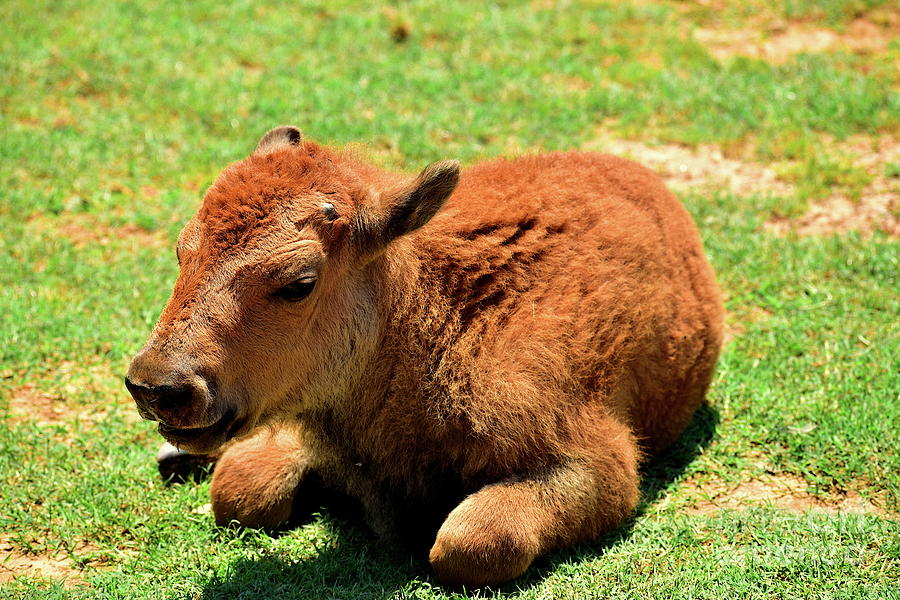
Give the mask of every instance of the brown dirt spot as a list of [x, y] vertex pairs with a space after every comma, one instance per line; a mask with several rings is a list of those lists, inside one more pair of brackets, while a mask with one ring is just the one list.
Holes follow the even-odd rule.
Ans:
[[[85, 213], [63, 213], [52, 219], [42, 214], [36, 214], [31, 216], [28, 221], [31, 226], [42, 232], [55, 232], [69, 239], [77, 249], [93, 245], [107, 246], [115, 239], [130, 239], [139, 245], [160, 248], [167, 247], [170, 243], [163, 231], [150, 231], [132, 223], [128, 223], [118, 226], [111, 226], [100, 221], [96, 216]], [[146, 192], [154, 192], [154, 188], [149, 188]]]
[[865, 194], [857, 201], [841, 196], [829, 198], [812, 205], [806, 214], [795, 220], [778, 217], [770, 219], [766, 224], [766, 230], [782, 235], [792, 230], [801, 235], [824, 235], [854, 230], [866, 233], [881, 231], [893, 237], [900, 237], [900, 220], [897, 213], [900, 206], [896, 192], [882, 194]]
[[[890, 135], [877, 138], [858, 136], [847, 140], [823, 139], [822, 146], [828, 151], [853, 157], [854, 166], [865, 170], [873, 181], [862, 190], [858, 199], [838, 194], [812, 202], [809, 212], [797, 219], [774, 217], [767, 222], [766, 230], [781, 235], [792, 229], [803, 235], [837, 233], [855, 230], [866, 233], [878, 230], [900, 238], [900, 186], [896, 178], [885, 177], [884, 164], [900, 162], [900, 142]], [[658, 172], [670, 188], [676, 192], [712, 193], [725, 191], [741, 196], [763, 196], [788, 197], [796, 194], [795, 186], [779, 177], [773, 168], [758, 162], [737, 160], [726, 156], [721, 147], [713, 144], [702, 144], [692, 148], [675, 144], [660, 144], [650, 145], [640, 142], [617, 139], [600, 131], [596, 140], [587, 144], [585, 148], [630, 158]]]
[[732, 315], [729, 313], [726, 317], [723, 333], [723, 346], [727, 346], [736, 338], [744, 333], [745, 333], [745, 328], [741, 323], [734, 320]]
[[88, 587], [82, 576], [82, 572], [69, 557], [57, 555], [53, 556], [24, 553], [9, 541], [0, 541], [0, 584], [10, 583], [21, 577], [34, 577], [52, 580], [62, 580], [65, 587], [70, 589], [76, 587]]
[[727, 509], [738, 510], [752, 506], [769, 505], [789, 512], [800, 513], [815, 511], [831, 514], [845, 513], [886, 515], [883, 501], [876, 502], [869, 498], [864, 497], [854, 490], [834, 495], [830, 498], [824, 499], [809, 493], [807, 483], [800, 477], [787, 473], [766, 473], [760, 477], [729, 485], [718, 479], [698, 483], [694, 480], [686, 482], [685, 488], [689, 490], [689, 507], [685, 510], [690, 514], [709, 514]]
[[900, 237], [900, 180], [884, 176], [884, 164], [900, 162], [900, 141], [890, 136], [873, 139], [860, 136], [841, 142], [824, 140], [824, 147], [837, 147], [854, 157], [854, 166], [863, 168], [872, 178], [872, 182], [863, 189], [858, 199], [839, 194], [813, 201], [806, 214], [794, 220], [782, 217], [774, 217], [766, 223], [766, 230], [782, 235], [792, 230], [801, 235], [824, 235], [854, 230], [864, 233], [880, 231], [894, 237]]
[[857, 18], [842, 31], [816, 27], [804, 22], [791, 22], [787, 23], [771, 22], [761, 27], [749, 27], [738, 30], [730, 29], [711, 29], [701, 28], [694, 31], [694, 38], [708, 49], [715, 58], [722, 60], [737, 56], [761, 59], [774, 64], [782, 64], [798, 54], [843, 51], [859, 54], [872, 54], [886, 51], [894, 35], [890, 28], [863, 18]]
[[140, 192], [141, 196], [147, 199], [151, 199], [157, 197], [161, 193], [159, 189], [153, 186], [145, 185], [140, 188]]
[[31, 115], [25, 115], [23, 116], [18, 116], [14, 118], [14, 122], [18, 125], [30, 128], [38, 128], [41, 124], [41, 119], [35, 116]]
[[74, 408], [65, 404], [65, 399], [60, 396], [52, 395], [37, 389], [29, 383], [12, 391], [9, 400], [9, 410], [12, 417], [19, 420], [31, 420], [40, 425], [58, 424], [73, 416]]
[[406, 41], [411, 34], [411, 26], [406, 22], [399, 22], [392, 25], [390, 34], [392, 39], [397, 43], [402, 43]]
[[582, 93], [591, 90], [593, 86], [592, 82], [580, 76], [575, 75], [571, 76], [555, 73], [549, 73], [542, 76], [542, 81], [549, 86], [563, 89], [571, 92]]
[[265, 71], [265, 65], [255, 60], [248, 58], [241, 58], [237, 61], [239, 66], [248, 72], [257, 75], [262, 75]]
[[675, 192], [727, 190], [738, 195], [763, 195], [786, 196], [794, 193], [794, 186], [780, 179], [772, 168], [760, 163], [727, 158], [719, 146], [711, 144], [703, 144], [693, 148], [672, 144], [649, 145], [639, 142], [603, 137], [587, 145], [588, 149], [596, 150], [632, 159], [658, 172]]
[[404, 17], [399, 10], [393, 7], [382, 8], [382, 13], [389, 22], [390, 35], [393, 41], [398, 44], [406, 42], [409, 38], [412, 32], [412, 26], [408, 19]]
[[737, 337], [744, 334], [746, 330], [746, 326], [763, 320], [768, 318], [772, 315], [771, 311], [765, 309], [760, 307], [752, 307], [748, 312], [741, 317], [730, 311], [726, 313], [723, 344], [725, 345], [729, 344]]
[[96, 423], [108, 418], [114, 408], [123, 408], [120, 412], [127, 420], [140, 421], [139, 416], [131, 405], [131, 401], [120, 382], [120, 378], [107, 363], [81, 364], [65, 360], [52, 370], [54, 381], [49, 392], [30, 383], [12, 389], [8, 396], [10, 417], [17, 422], [33, 422], [40, 426], [60, 424], [77, 420], [83, 422]]

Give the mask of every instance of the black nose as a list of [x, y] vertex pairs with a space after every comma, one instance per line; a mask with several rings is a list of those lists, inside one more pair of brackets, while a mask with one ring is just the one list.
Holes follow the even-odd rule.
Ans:
[[134, 399], [143, 418], [155, 421], [166, 414], [191, 404], [194, 388], [188, 385], [175, 386], [171, 385], [147, 386], [136, 384], [126, 377], [125, 384]]

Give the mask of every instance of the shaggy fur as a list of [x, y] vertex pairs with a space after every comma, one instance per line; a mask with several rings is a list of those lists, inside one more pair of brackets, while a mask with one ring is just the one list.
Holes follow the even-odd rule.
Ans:
[[[522, 574], [537, 555], [594, 537], [623, 523], [638, 502], [638, 465], [642, 454], [663, 448], [681, 433], [705, 394], [721, 344], [723, 312], [720, 295], [690, 216], [654, 173], [632, 162], [606, 155], [570, 152], [487, 162], [461, 171], [453, 161], [437, 163], [415, 178], [386, 173], [350, 155], [303, 140], [296, 129], [281, 128], [269, 133], [252, 156], [227, 168], [207, 193], [201, 208], [179, 239], [180, 278], [149, 342], [133, 362], [127, 381], [144, 415], [161, 421], [160, 432], [191, 451], [205, 452], [268, 421], [288, 423], [289, 427], [256, 429], [252, 437], [227, 448], [216, 470], [211, 493], [217, 521], [270, 526], [287, 519], [293, 491], [309, 471], [359, 500], [373, 529], [391, 539], [430, 545], [430, 561], [442, 582], [478, 586], [502, 582]], [[297, 281], [315, 286], [303, 300], [284, 300]]]

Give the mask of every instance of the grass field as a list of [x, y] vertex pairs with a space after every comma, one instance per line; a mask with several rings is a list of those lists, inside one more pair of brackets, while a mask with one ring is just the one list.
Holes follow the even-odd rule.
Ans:
[[[900, 598], [900, 353], [900, 38], [900, 9], [879, 0], [703, 2], [404, 2], [390, 9], [349, 2], [8, 2], [0, 4], [0, 477], [0, 598], [561, 598]], [[313, 139], [336, 145], [354, 144], [379, 165], [412, 171], [445, 156], [470, 163], [487, 156], [575, 148], [623, 152], [661, 170], [696, 219], [727, 298], [729, 338], [708, 402], [678, 445], [648, 466], [643, 503], [633, 522], [594, 543], [542, 558], [526, 576], [497, 590], [470, 592], [440, 588], [422, 559], [382, 545], [356, 521], [326, 511], [279, 535], [217, 529], [206, 510], [208, 483], [163, 486], [152, 459], [160, 440], [152, 424], [140, 420], [121, 382], [131, 355], [143, 344], [177, 276], [173, 242], [219, 169], [247, 154], [264, 131], [281, 123], [296, 123]]]

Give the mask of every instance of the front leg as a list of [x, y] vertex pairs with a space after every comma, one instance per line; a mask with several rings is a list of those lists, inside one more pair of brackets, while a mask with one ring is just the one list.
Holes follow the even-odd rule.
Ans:
[[521, 575], [539, 555], [573, 544], [590, 540], [620, 525], [634, 510], [639, 497], [637, 468], [638, 452], [632, 436], [619, 423], [611, 423], [609, 429], [616, 430], [614, 435], [605, 439], [603, 444], [559, 460], [555, 465], [521, 476], [515, 476], [485, 487], [468, 497], [451, 512], [441, 527], [430, 553], [430, 561], [440, 581], [450, 585], [476, 587], [502, 583]]
[[220, 527], [235, 522], [241, 526], [255, 528], [276, 528], [291, 519], [295, 498], [302, 481], [311, 473], [309, 454], [301, 442], [299, 433], [296, 429], [285, 426], [271, 426], [262, 428], [249, 438], [235, 442], [226, 448], [216, 465], [211, 485], [211, 503], [216, 522]]
[[200, 482], [208, 477], [225, 448], [206, 454], [193, 454], [178, 448], [168, 442], [164, 442], [159, 449], [156, 459], [159, 472], [162, 479], [166, 484], [184, 483], [188, 481]]

